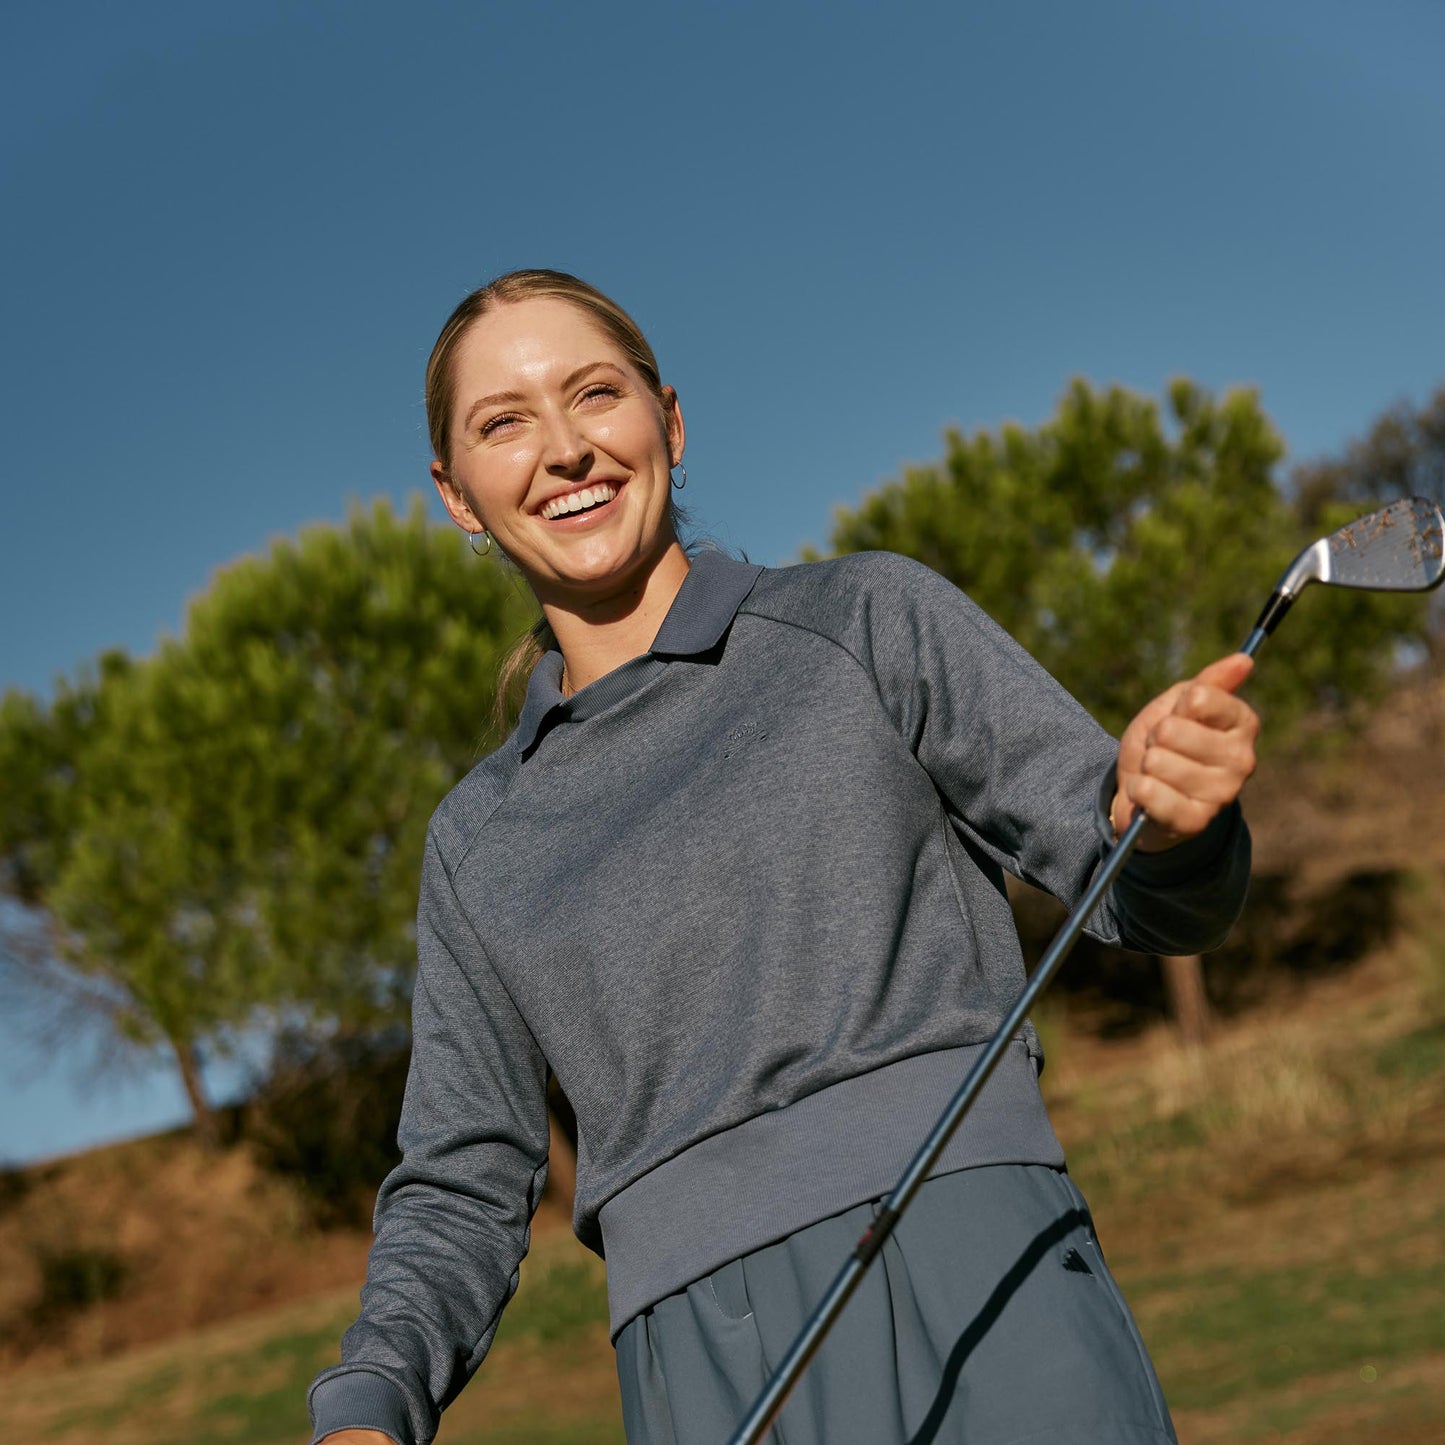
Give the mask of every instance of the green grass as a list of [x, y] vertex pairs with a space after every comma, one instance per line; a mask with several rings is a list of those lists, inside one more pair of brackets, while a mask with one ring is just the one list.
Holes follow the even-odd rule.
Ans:
[[279, 1334], [227, 1362], [226, 1375], [235, 1378], [231, 1388], [218, 1390], [198, 1406], [188, 1425], [190, 1445], [230, 1445], [234, 1442], [252, 1442], [276, 1435], [297, 1417], [297, 1401], [304, 1401], [306, 1389], [318, 1371], [336, 1362], [339, 1326], [349, 1323], [349, 1319], [312, 1330]]
[[1207, 1134], [1202, 1122], [1192, 1111], [1181, 1111], [1161, 1119], [1142, 1119], [1097, 1137], [1074, 1143], [1068, 1150], [1070, 1172], [1090, 1181], [1089, 1198], [1094, 1208], [1126, 1183], [1138, 1184], [1140, 1170], [1146, 1168], [1153, 1174], [1163, 1174], [1206, 1142]]
[[[1106, 1248], [1149, 1344], [1186, 1445], [1291, 1440], [1307, 1445], [1414, 1445], [1445, 1438], [1445, 1024], [1400, 1005], [1394, 1027], [1372, 1015], [1369, 1045], [1358, 1042], [1355, 1012], [1286, 1050], [1262, 1027], [1258, 1046], [1238, 1037], [1202, 1071], [1156, 1059], [1132, 1074], [1086, 1078], [1056, 1112], [1074, 1170], [1096, 1209]], [[316, 1372], [337, 1361], [339, 1336], [355, 1315], [353, 1292], [211, 1327], [116, 1359], [12, 1377], [0, 1393], [0, 1437], [74, 1445], [300, 1445], [306, 1438], [304, 1391]], [[623, 1445], [600, 1265], [563, 1235], [539, 1239], [482, 1373], [444, 1417], [439, 1445]]]
[[1390, 1042], [1375, 1054], [1375, 1066], [1381, 1075], [1388, 1078], [1398, 1078], [1411, 1083], [1445, 1072], [1445, 1021], [1436, 1021]]
[[528, 1340], [544, 1345], [557, 1345], [588, 1331], [607, 1330], [608, 1308], [605, 1280], [600, 1271], [582, 1260], [574, 1263], [557, 1263], [539, 1270], [534, 1279], [528, 1266], [523, 1264], [523, 1284], [504, 1314], [497, 1336], [497, 1345]]
[[[151, 1420], [155, 1445], [227, 1445], [234, 1441], [294, 1440], [298, 1426], [297, 1406], [314, 1374], [335, 1360], [338, 1337], [350, 1317], [339, 1312], [324, 1325], [304, 1331], [281, 1331], [250, 1346], [227, 1350], [214, 1342], [192, 1355], [182, 1345], [145, 1353], [153, 1358], [128, 1372], [106, 1398], [60, 1409], [40, 1428], [41, 1439], [107, 1439], [126, 1421]], [[199, 1392], [201, 1400], [188, 1409], [179, 1402]]]
[[[18, 1434], [49, 1441], [143, 1440], [151, 1445], [296, 1445], [306, 1437], [305, 1392], [317, 1372], [337, 1362], [339, 1337], [354, 1316], [354, 1299], [344, 1299], [302, 1327], [286, 1327], [283, 1321], [306, 1306], [277, 1310], [277, 1330], [235, 1342], [231, 1324], [196, 1333], [193, 1341], [139, 1351], [132, 1360], [58, 1373], [56, 1399], [44, 1401], [46, 1379], [19, 1390], [21, 1412], [12, 1423], [16, 1391], [0, 1401], [0, 1435]], [[444, 1420], [440, 1439], [447, 1445], [524, 1445], [623, 1445], [613, 1382], [591, 1362], [611, 1356], [606, 1337], [607, 1305], [603, 1272], [568, 1240], [554, 1238], [541, 1245], [523, 1269], [523, 1285], [507, 1313], [480, 1382]], [[564, 1394], [570, 1356], [590, 1362], [582, 1395], [556, 1402], [558, 1419], [547, 1420], [547, 1401], [539, 1407], [529, 1377], [552, 1370]], [[507, 1380], [522, 1371], [528, 1375], [527, 1400], [511, 1399]], [[66, 1378], [91, 1375], [82, 1390], [66, 1389]]]
[[[1128, 1286], [1132, 1304], [1148, 1321], [1150, 1349], [1156, 1354], [1171, 1403], [1182, 1409], [1208, 1409], [1313, 1376], [1349, 1377], [1445, 1351], [1445, 1295], [1438, 1266], [1431, 1281], [1404, 1239], [1391, 1254], [1330, 1268], [1300, 1265], [1271, 1272], [1206, 1270], [1131, 1279]], [[1160, 1296], [1177, 1302], [1161, 1309], [1150, 1306]]]

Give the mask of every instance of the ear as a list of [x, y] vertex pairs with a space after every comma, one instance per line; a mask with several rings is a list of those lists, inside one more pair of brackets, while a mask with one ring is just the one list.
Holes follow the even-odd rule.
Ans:
[[663, 386], [662, 391], [664, 402], [664, 417], [669, 446], [670, 467], [675, 467], [681, 462], [685, 449], [685, 427], [677, 391], [672, 386]]
[[434, 460], [430, 465], [430, 472], [442, 502], [453, 522], [464, 531], [471, 534], [486, 530], [484, 525], [439, 460]]

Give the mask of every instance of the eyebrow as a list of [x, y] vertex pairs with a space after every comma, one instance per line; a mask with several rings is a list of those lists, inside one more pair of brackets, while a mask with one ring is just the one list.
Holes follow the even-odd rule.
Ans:
[[[466, 415], [463, 425], [464, 432], [469, 428], [474, 417], [478, 412], [490, 406], [507, 403], [518, 402], [524, 399], [522, 393], [515, 391], [504, 391], [485, 396], [473, 402]], [[622, 374], [622, 369], [609, 361], [596, 361], [582, 365], [563, 379], [560, 389], [567, 390], [588, 374], [599, 369], [606, 369]]]

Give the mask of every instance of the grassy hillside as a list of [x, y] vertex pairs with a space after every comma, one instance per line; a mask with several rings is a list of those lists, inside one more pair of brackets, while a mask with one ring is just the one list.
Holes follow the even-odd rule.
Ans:
[[[1262, 776], [1252, 805], [1261, 878], [1288, 880], [1256, 899], [1281, 953], [1296, 958], [1198, 1052], [1181, 1051], [1166, 1027], [1106, 1042], [1073, 1001], [1053, 998], [1040, 1021], [1051, 1054], [1043, 1085], [1075, 1174], [1093, 1203], [1102, 1241], [1152, 1347], [1186, 1445], [1282, 1440], [1308, 1445], [1417, 1445], [1445, 1438], [1445, 832], [1436, 827], [1442, 696], [1420, 693], [1384, 708], [1370, 737], [1353, 749], [1324, 751], [1309, 767]], [[304, 1385], [337, 1355], [338, 1337], [353, 1315], [367, 1238], [357, 1233], [315, 1231], [290, 1188], [254, 1167], [243, 1148], [209, 1159], [180, 1134], [102, 1150], [0, 1179], [0, 1435], [59, 1444], [297, 1445], [306, 1438]], [[445, 1445], [608, 1445], [621, 1439], [600, 1265], [576, 1245], [556, 1212], [545, 1205], [521, 1288], [483, 1372], [443, 1421]], [[1334, 909], [1333, 936], [1369, 944], [1310, 964], [1321, 945], [1298, 924]]]
[[1423, 1442], [1445, 1437], [1445, 1022], [1424, 1001], [1435, 994], [1431, 964], [1408, 948], [1307, 992], [1290, 1007], [1230, 1028], [1209, 1050], [1187, 1056], [1156, 1035], [1122, 1058], [1090, 1060], [1090, 1048], [1067, 1050], [1051, 1091], [1054, 1111], [1077, 1175], [1095, 1208], [1101, 1239], [1151, 1345], [1184, 1441]]
[[[306, 1440], [305, 1391], [314, 1373], [337, 1358], [337, 1341], [355, 1313], [355, 1288], [346, 1288], [93, 1362], [25, 1371], [11, 1377], [0, 1402], [0, 1426], [6, 1438], [115, 1445], [265, 1445]], [[554, 1232], [535, 1249], [524, 1289], [510, 1311], [485, 1372], [448, 1415], [441, 1438], [449, 1442], [484, 1441], [512, 1445], [622, 1445], [615, 1378], [605, 1326], [605, 1292], [600, 1265], [560, 1232]]]
[[[1199, 1445], [1284, 1439], [1320, 1445], [1428, 1442], [1445, 1435], [1445, 1015], [1438, 1007], [1437, 957], [1409, 941], [1248, 1021], [1228, 1026], [1207, 1052], [1183, 1054], [1162, 1031], [1125, 1044], [1103, 1045], [1052, 1020], [1054, 1062], [1046, 1076], [1053, 1109], [1082, 1185], [1093, 1201], [1102, 1239], [1154, 1351], [1185, 1440]], [[301, 1399], [311, 1374], [336, 1358], [337, 1341], [354, 1309], [354, 1284], [101, 1357], [82, 1335], [70, 1339], [68, 1364], [54, 1350], [10, 1371], [0, 1408], [6, 1436], [75, 1445], [102, 1439], [117, 1445], [279, 1445], [305, 1438]], [[448, 1445], [605, 1445], [620, 1438], [600, 1267], [552, 1222], [544, 1226], [491, 1360], [443, 1423]]]

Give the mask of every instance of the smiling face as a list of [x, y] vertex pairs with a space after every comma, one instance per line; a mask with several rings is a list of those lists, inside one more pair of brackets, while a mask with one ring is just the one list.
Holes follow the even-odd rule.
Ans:
[[523, 574], [542, 605], [573, 606], [615, 595], [637, 583], [677, 544], [670, 516], [670, 471], [681, 456], [684, 439], [682, 416], [670, 387], [659, 398], [616, 342], [580, 306], [553, 296], [498, 304], [469, 325], [454, 354], [448, 457], [432, 463], [433, 478], [453, 520], [469, 532], [485, 529]]

